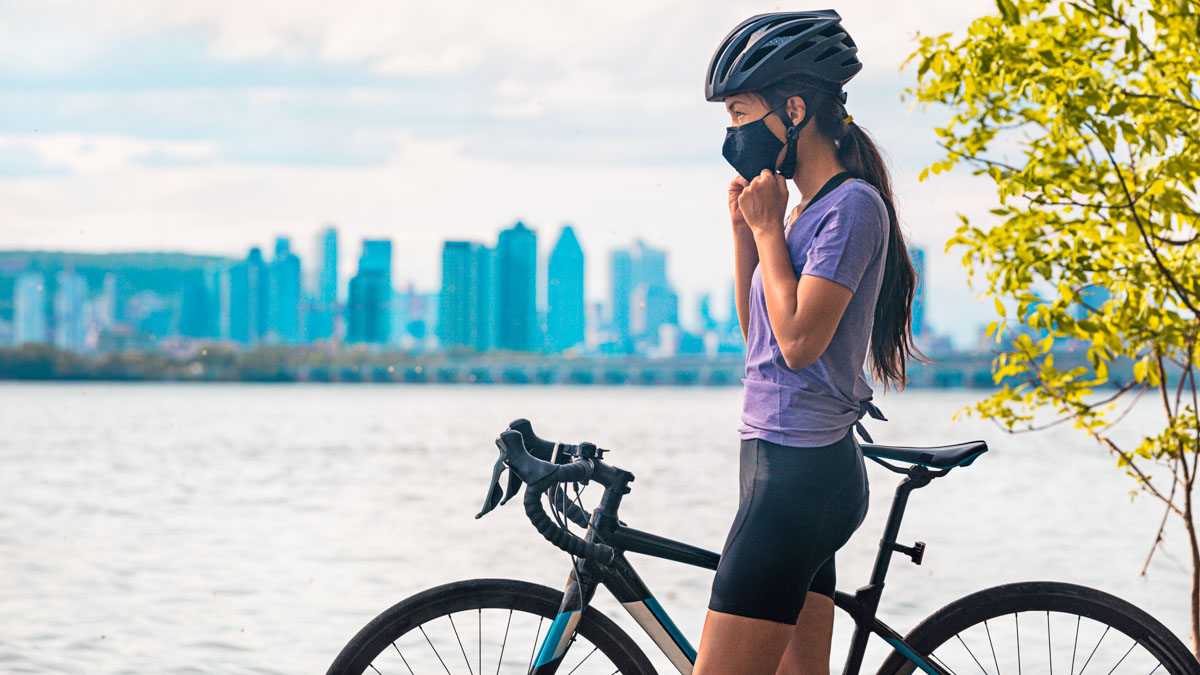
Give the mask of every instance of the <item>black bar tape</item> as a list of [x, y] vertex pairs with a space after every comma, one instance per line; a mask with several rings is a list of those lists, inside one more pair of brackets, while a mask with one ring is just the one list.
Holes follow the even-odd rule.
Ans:
[[559, 465], [557, 471], [534, 484], [528, 486], [524, 496], [524, 503], [526, 514], [537, 531], [552, 544], [564, 551], [581, 558], [593, 559], [605, 564], [611, 563], [616, 555], [611, 546], [600, 543], [586, 541], [560, 527], [554, 523], [546, 512], [541, 497], [550, 487], [558, 483], [582, 481], [590, 476], [592, 468], [589, 462], [575, 462], [568, 465]]

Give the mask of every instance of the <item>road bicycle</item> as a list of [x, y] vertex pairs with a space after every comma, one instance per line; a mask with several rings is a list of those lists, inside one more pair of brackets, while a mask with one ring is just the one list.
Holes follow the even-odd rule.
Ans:
[[[495, 439], [500, 452], [479, 518], [511, 499], [525, 486], [524, 510], [536, 529], [551, 543], [570, 554], [572, 565], [564, 590], [512, 579], [475, 579], [441, 585], [413, 595], [381, 613], [350, 640], [328, 670], [329, 675], [408, 673], [566, 675], [656, 674], [654, 666], [630, 635], [589, 604], [600, 584], [608, 589], [679, 673], [690, 674], [697, 653], [635, 571], [625, 554], [639, 553], [715, 571], [720, 558], [718, 553], [626, 526], [617, 511], [635, 476], [602, 460], [607, 451], [589, 442], [566, 444], [537, 438], [528, 420], [517, 419]], [[945, 446], [913, 447], [861, 444], [863, 455], [904, 477], [896, 489], [869, 582], [852, 594], [836, 590], [835, 605], [855, 623], [843, 675], [858, 675], [870, 635], [877, 635], [892, 648], [877, 671], [880, 675], [1002, 673], [1084, 674], [1200, 675], [1200, 663], [1170, 630], [1136, 606], [1102, 591], [1069, 583], [1042, 581], [1010, 583], [975, 592], [941, 607], [903, 637], [876, 617], [891, 557], [899, 552], [921, 565], [926, 544], [900, 545], [896, 540], [910, 493], [957, 468], [968, 466], [989, 449], [983, 440]], [[580, 502], [580, 487], [592, 481], [605, 487], [598, 506], [590, 514]], [[585, 530], [582, 538], [569, 530], [571, 523]], [[500, 485], [503, 471], [509, 470], [506, 492]]]

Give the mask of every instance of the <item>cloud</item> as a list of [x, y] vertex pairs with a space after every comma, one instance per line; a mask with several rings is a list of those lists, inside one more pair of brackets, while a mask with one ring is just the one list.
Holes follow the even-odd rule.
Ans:
[[[435, 286], [440, 242], [453, 236], [493, 240], [496, 231], [519, 217], [534, 225], [548, 248], [563, 222], [574, 222], [589, 256], [589, 294], [606, 297], [607, 249], [640, 236], [671, 251], [671, 274], [687, 295], [709, 289], [722, 299], [732, 267], [724, 194], [730, 171], [718, 155], [727, 117], [702, 98], [702, 71], [717, 43], [733, 25], [750, 14], [775, 9], [758, 3], [698, 4], [684, 0], [464, 3], [281, 0], [160, 3], [129, 0], [83, 3], [38, 0], [6, 3], [0, 21], [0, 159], [0, 203], [5, 203], [1, 245], [92, 249], [167, 248], [237, 254], [280, 233], [296, 235], [303, 251], [304, 234], [332, 221], [347, 234], [345, 269], [353, 269], [358, 236], [385, 235], [397, 240], [397, 277]], [[953, 212], [991, 206], [990, 191], [954, 174], [917, 185], [915, 173], [938, 155], [930, 129], [939, 114], [909, 113], [898, 95], [913, 74], [896, 70], [913, 47], [912, 33], [950, 30], [995, 7], [981, 0], [957, 3], [879, 3], [862, 0], [839, 7], [867, 68], [848, 86], [854, 119], [872, 130], [893, 161], [901, 208], [914, 240], [930, 245], [929, 273], [956, 306], [935, 299], [930, 307], [934, 323], [958, 321], [969, 301], [956, 260], [939, 252], [957, 222]]]

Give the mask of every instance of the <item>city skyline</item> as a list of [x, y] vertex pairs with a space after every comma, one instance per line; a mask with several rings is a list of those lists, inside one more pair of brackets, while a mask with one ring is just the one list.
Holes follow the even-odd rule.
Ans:
[[[94, 262], [95, 255], [66, 252], [53, 254], [49, 262], [0, 251], [0, 289], [9, 278], [12, 300], [8, 310], [0, 300], [0, 330], [6, 343], [45, 342], [76, 352], [151, 346], [164, 339], [218, 340], [241, 344], [309, 344], [325, 341], [403, 345], [422, 351], [467, 347], [481, 352], [496, 349], [548, 353], [576, 350], [591, 353], [659, 355], [740, 351], [743, 347], [732, 296], [723, 314], [715, 311], [712, 293], [695, 298], [695, 320], [682, 320], [681, 302], [668, 271], [668, 253], [639, 239], [609, 251], [605, 261], [609, 279], [608, 294], [588, 298], [583, 281], [587, 258], [570, 223], [560, 229], [549, 258], [537, 258], [538, 233], [519, 221], [497, 233], [494, 244], [457, 240], [443, 241], [441, 285], [430, 293], [393, 281], [393, 241], [386, 239], [363, 239], [356, 268], [340, 275], [337, 259], [342, 247], [337, 229], [327, 226], [316, 239], [321, 255], [306, 262], [293, 251], [289, 236], [277, 236], [269, 258], [255, 245], [241, 258], [196, 258], [177, 253], [189, 261], [162, 278], [164, 262], [154, 262], [148, 270]], [[918, 288], [914, 326], [918, 338], [945, 340], [921, 335], [922, 286]], [[924, 251], [912, 247], [913, 259], [922, 260]], [[93, 279], [90, 288], [77, 267]]]

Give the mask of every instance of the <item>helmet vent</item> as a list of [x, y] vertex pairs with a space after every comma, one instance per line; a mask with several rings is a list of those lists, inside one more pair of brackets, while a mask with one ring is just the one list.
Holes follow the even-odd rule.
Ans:
[[815, 60], [816, 62], [820, 62], [825, 60], [839, 53], [840, 50], [835, 47], [831, 47], [822, 52]]
[[[748, 43], [750, 38], [749, 34], [742, 37], [737, 43], [726, 52], [727, 55], [736, 55], [741, 53]], [[717, 81], [722, 82], [726, 79], [736, 57], [730, 58], [726, 57], [726, 61], [723, 65], [721, 72], [717, 74]]]
[[812, 40], [806, 40], [801, 43], [784, 56], [785, 59], [789, 59], [800, 53], [801, 53], [812, 47], [816, 43]]
[[802, 24], [796, 24], [780, 32], [776, 37], [781, 38], [793, 37], [804, 31], [808, 27]]
[[841, 64], [841, 66], [846, 67], [850, 67], [854, 65], [857, 61], [856, 57], [851, 56], [851, 57], [845, 60]]
[[824, 28], [817, 33], [821, 36], [828, 38], [837, 36], [845, 32], [837, 24], [833, 24]]
[[762, 47], [755, 51], [739, 68], [744, 72], [750, 70], [764, 58], [776, 49], [777, 45], [773, 44]]

